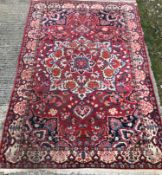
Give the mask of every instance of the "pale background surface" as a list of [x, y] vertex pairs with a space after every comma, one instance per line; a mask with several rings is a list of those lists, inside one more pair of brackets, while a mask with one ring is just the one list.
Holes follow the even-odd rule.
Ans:
[[6, 113], [10, 97], [14, 79], [16, 71], [17, 59], [19, 52], [23, 34], [23, 30], [26, 19], [26, 16], [28, 12], [29, 2], [29, 0], [0, 0], [0, 131], [2, 128], [2, 124], [4, 120]]

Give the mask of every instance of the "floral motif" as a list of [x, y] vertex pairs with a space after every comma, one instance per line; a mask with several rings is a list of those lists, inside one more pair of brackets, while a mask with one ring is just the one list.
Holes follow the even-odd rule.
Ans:
[[153, 110], [153, 108], [152, 104], [143, 100], [141, 100], [140, 103], [140, 107], [143, 115], [147, 115], [147, 114], [152, 112]]
[[49, 114], [52, 116], [55, 116], [57, 114], [57, 110], [52, 108], [51, 108], [48, 113]]
[[27, 108], [27, 101], [23, 100], [23, 101], [16, 103], [16, 105], [14, 107], [14, 112], [17, 114], [21, 115], [25, 115]]
[[116, 157], [117, 153], [116, 151], [98, 151], [98, 155], [101, 157], [101, 161], [105, 162], [106, 163], [111, 163], [115, 161], [116, 161]]
[[162, 153], [158, 146], [153, 145], [153, 143], [149, 143], [151, 144], [148, 144], [144, 151], [144, 154], [149, 162], [153, 163], [157, 163], [157, 162], [161, 161], [162, 157]]
[[50, 155], [52, 159], [52, 161], [59, 163], [62, 163], [68, 160], [68, 156], [70, 155], [70, 151], [51, 151]]
[[[49, 76], [51, 83], [50, 89], [51, 91], [55, 90], [59, 90], [63, 91], [68, 90], [77, 95], [80, 99], [84, 99], [87, 95], [93, 92], [97, 89], [100, 90], [106, 90], [106, 89], [114, 91], [116, 89], [115, 84], [115, 76], [119, 73], [120, 69], [126, 65], [124, 61], [120, 59], [113, 53], [110, 42], [93, 42], [89, 40], [84, 37], [79, 37], [79, 38], [70, 42], [55, 41], [55, 43], [51, 43], [51, 41], [47, 40], [50, 46], [49, 53], [45, 51], [46, 47], [41, 48], [41, 52], [45, 54], [45, 58], [44, 65], [41, 59], [40, 65], [42, 66], [42, 69], [46, 68], [50, 76]], [[62, 77], [62, 82], [58, 79]], [[40, 55], [41, 58], [42, 56], [44, 60], [44, 55]], [[100, 46], [101, 50], [97, 51]], [[72, 53], [74, 49], [76, 53]], [[97, 75], [102, 74], [97, 77]], [[57, 83], [59, 81], [59, 84]]]
[[111, 108], [110, 110], [109, 108], [109, 113], [112, 115], [118, 114], [118, 112], [116, 108]]

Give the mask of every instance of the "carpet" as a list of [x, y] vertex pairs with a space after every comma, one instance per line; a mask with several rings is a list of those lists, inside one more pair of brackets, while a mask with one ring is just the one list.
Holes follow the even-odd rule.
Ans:
[[82, 2], [76, 1], [32, 0], [27, 20], [22, 44], [20, 54], [18, 59], [17, 74], [15, 80], [9, 107], [5, 122], [1, 144], [0, 167], [5, 168], [100, 168], [125, 169], [161, 169], [162, 165], [161, 141], [161, 120], [154, 92], [150, 71], [149, 59], [145, 45], [139, 16], [136, 4], [134, 0], [124, 0], [120, 1], [112, 0], [105, 2], [86, 1]]

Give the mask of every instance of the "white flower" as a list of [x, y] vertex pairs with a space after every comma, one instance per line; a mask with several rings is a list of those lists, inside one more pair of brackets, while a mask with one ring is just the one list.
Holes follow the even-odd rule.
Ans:
[[118, 114], [118, 112], [116, 108], [111, 108], [110, 110], [109, 108], [109, 113], [112, 115]]
[[55, 116], [57, 114], [57, 110], [55, 109], [50, 109], [48, 113], [50, 115]]

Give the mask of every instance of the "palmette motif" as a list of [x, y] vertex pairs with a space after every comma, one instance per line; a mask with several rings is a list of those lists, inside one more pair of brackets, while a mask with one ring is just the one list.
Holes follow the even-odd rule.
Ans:
[[1, 167], [28, 168], [130, 168], [160, 168], [162, 156], [161, 144], [161, 120], [158, 111], [149, 72], [149, 65], [138, 14], [135, 3], [95, 2], [58, 2], [47, 0], [43, 1], [39, 0], [32, 2], [27, 23], [26, 29], [19, 61], [19, 65], [16, 80], [4, 129], [3, 138], [1, 148]]

